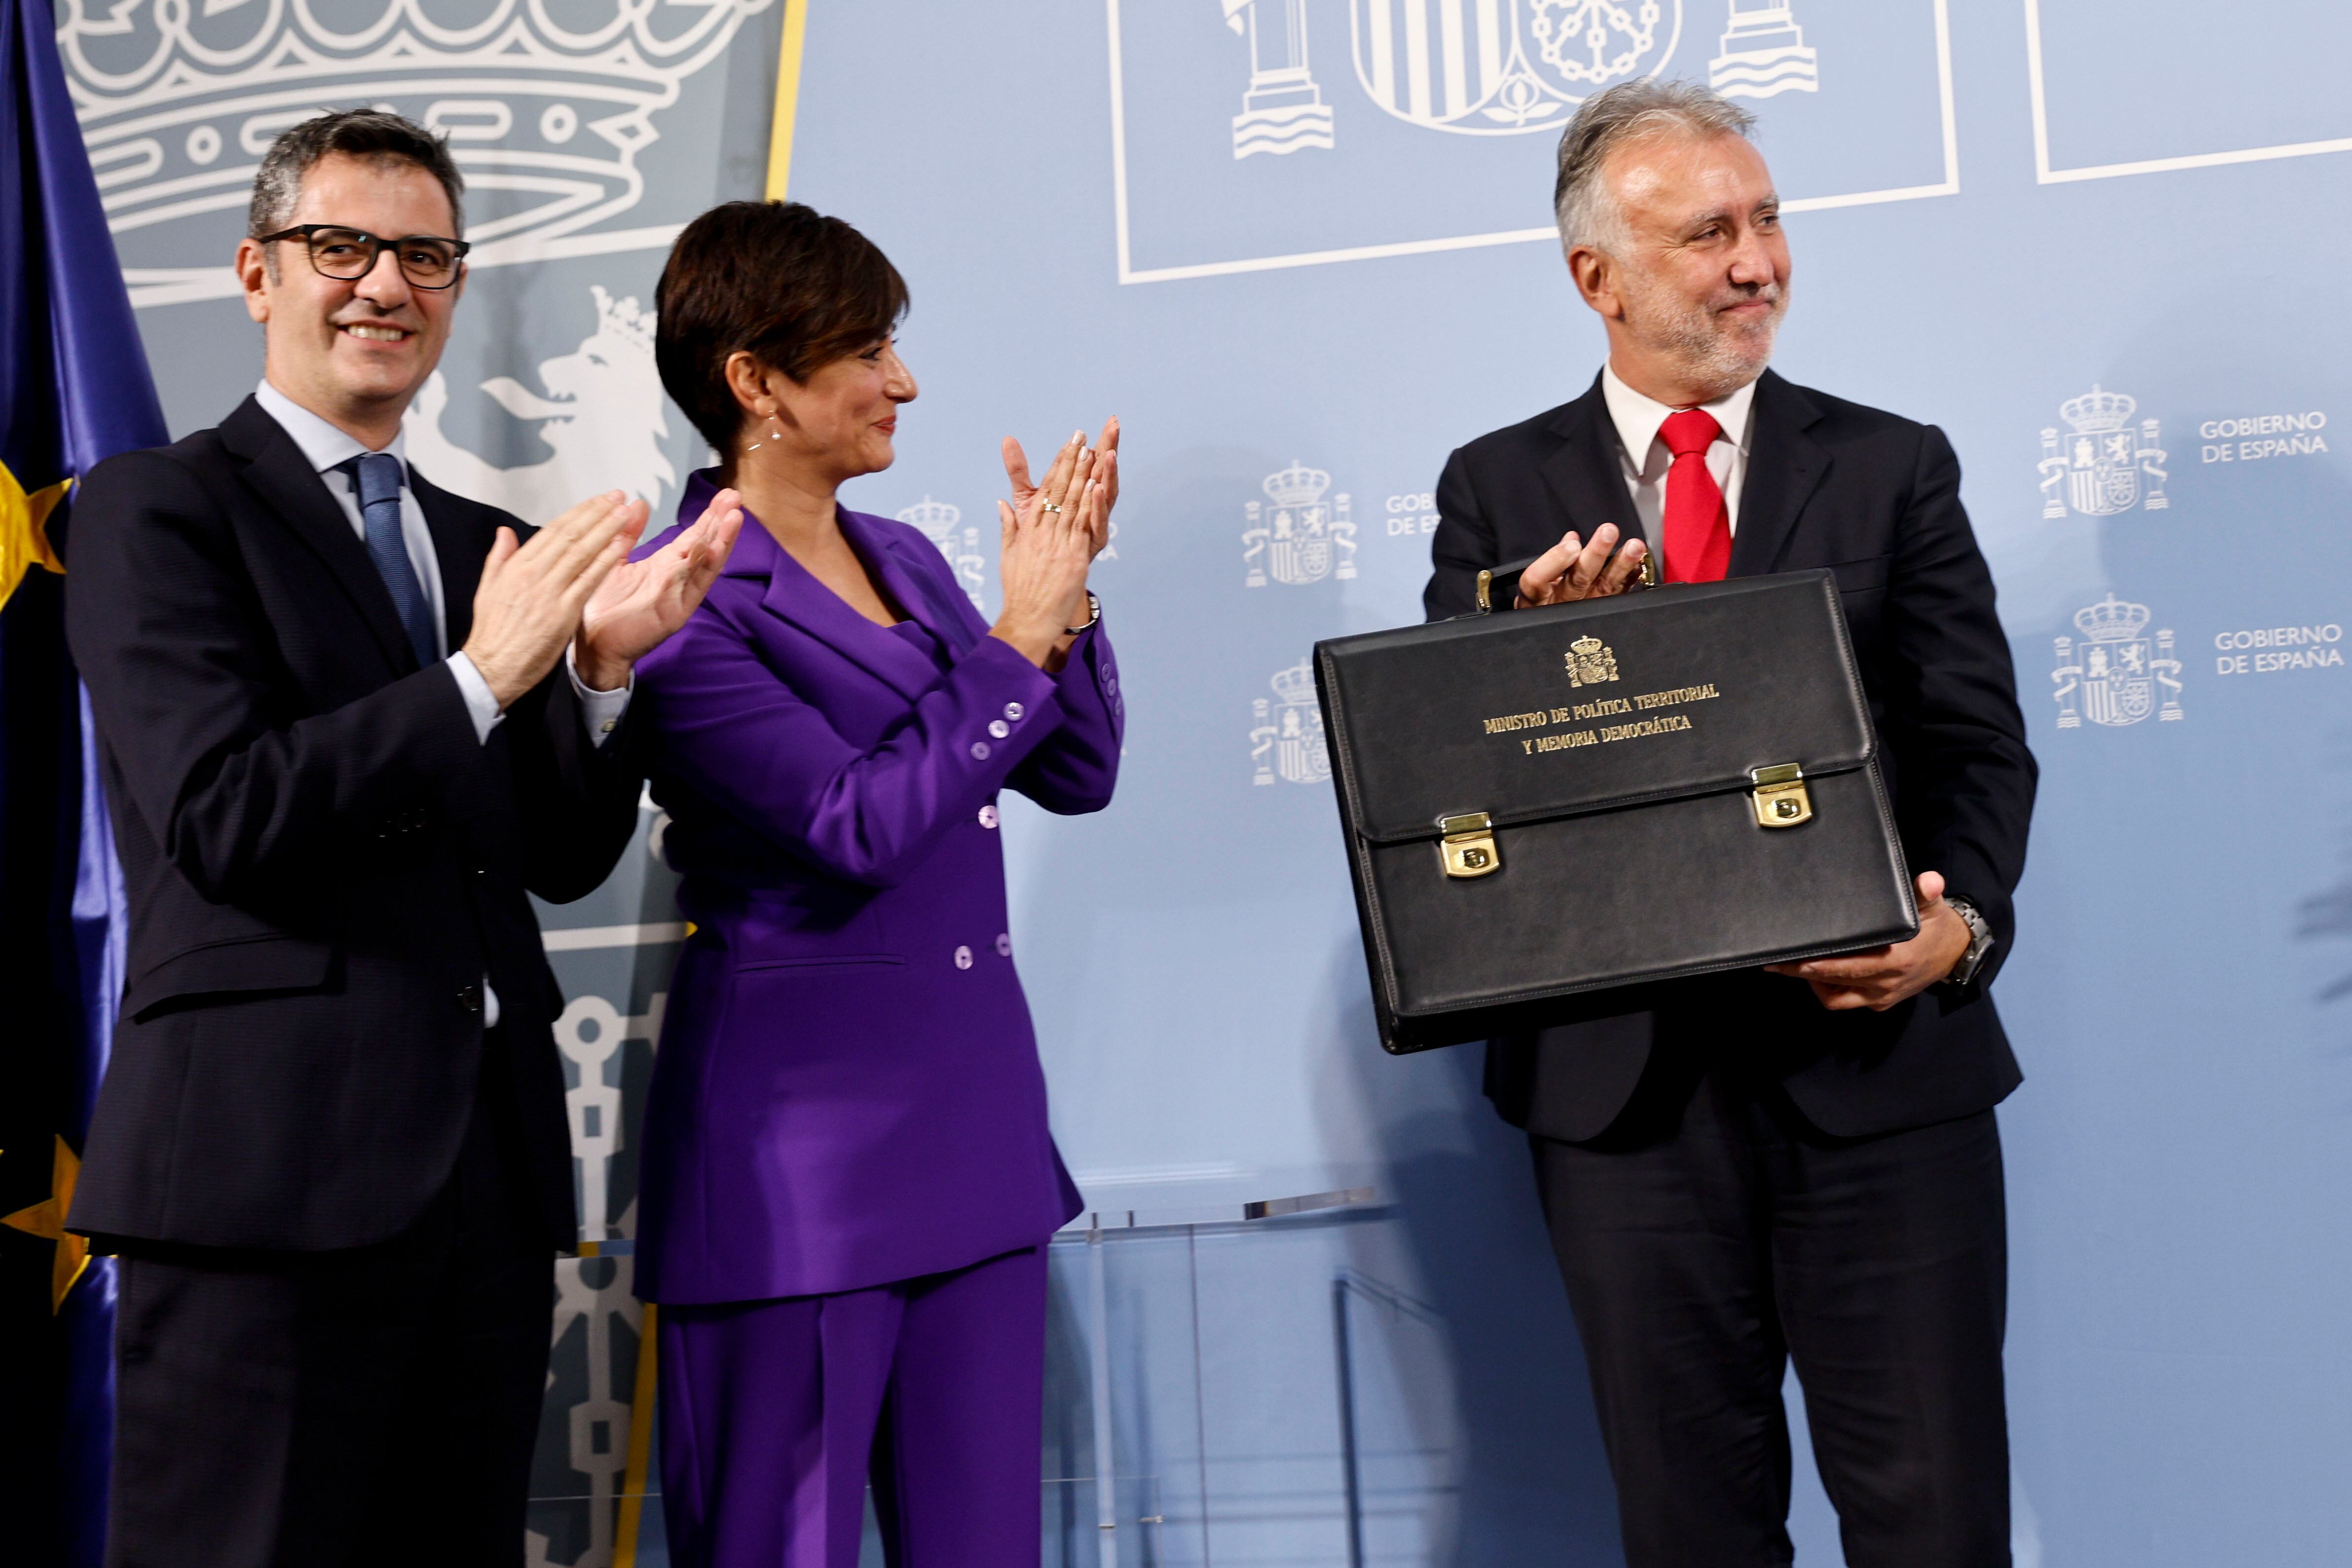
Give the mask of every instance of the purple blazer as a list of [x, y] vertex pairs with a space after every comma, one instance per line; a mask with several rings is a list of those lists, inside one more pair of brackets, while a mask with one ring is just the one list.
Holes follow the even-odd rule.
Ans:
[[[698, 1303], [851, 1291], [962, 1266], [1045, 1239], [1080, 1208], [1048, 1130], [1045, 1085], [1011, 948], [996, 799], [1009, 786], [1060, 814], [1099, 810], [1113, 793], [1124, 720], [1112, 651], [1099, 626], [1078, 638], [1062, 674], [1050, 676], [992, 636], [932, 542], [909, 525], [844, 510], [840, 525], [879, 582], [937, 645], [866, 621], [794, 561], [749, 517], [726, 570], [686, 626], [637, 666], [655, 799], [670, 813], [664, 853], [683, 877], [679, 904], [695, 926], [675, 972], [645, 1117], [635, 1291], [653, 1301]], [[691, 477], [679, 516], [698, 517], [715, 487], [710, 470]]]

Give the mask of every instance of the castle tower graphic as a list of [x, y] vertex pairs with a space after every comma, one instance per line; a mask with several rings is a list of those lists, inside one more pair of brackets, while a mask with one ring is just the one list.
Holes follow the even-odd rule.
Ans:
[[1252, 70], [1242, 112], [1233, 119], [1234, 156], [1237, 160], [1259, 154], [1283, 155], [1306, 148], [1333, 148], [1333, 113], [1310, 75], [1305, 0], [1222, 0], [1227, 26], [1248, 40]]
[[1792, 20], [1790, 0], [1729, 0], [1729, 20], [1716, 57], [1709, 62], [1709, 85], [1727, 98], [1767, 99], [1790, 90], [1818, 92], [1817, 51], [1804, 44], [1801, 29]]

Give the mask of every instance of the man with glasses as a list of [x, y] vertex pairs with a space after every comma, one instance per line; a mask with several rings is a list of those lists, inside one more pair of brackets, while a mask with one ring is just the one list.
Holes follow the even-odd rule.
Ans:
[[658, 557], [624, 565], [647, 512], [618, 493], [593, 498], [541, 529], [437, 488], [404, 464], [401, 416], [439, 359], [465, 280], [460, 178], [443, 142], [395, 114], [321, 115], [285, 132], [263, 159], [236, 267], [265, 344], [264, 382], [218, 428], [100, 465], [86, 479], [68, 546], [68, 638], [90, 693], [131, 915], [126, 994], [69, 1222], [124, 1259], [118, 1332], [118, 1417], [107, 1563], [124, 1568], [394, 1563], [517, 1563], [551, 1329], [553, 1254], [577, 1241], [562, 1071], [550, 1027], [562, 1003], [525, 894], [576, 899], [602, 881], [632, 835], [641, 779], [625, 716], [632, 664], [683, 622], [722, 563], [741, 520], [730, 494]]

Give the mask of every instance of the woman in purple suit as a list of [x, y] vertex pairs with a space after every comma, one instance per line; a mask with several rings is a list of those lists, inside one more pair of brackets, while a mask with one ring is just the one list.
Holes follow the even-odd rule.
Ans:
[[692, 928], [674, 979], [645, 1123], [637, 1291], [658, 1305], [665, 1512], [674, 1560], [695, 1568], [854, 1568], [869, 1477], [894, 1563], [1033, 1568], [1039, 1559], [1041, 1390], [1048, 1238], [1080, 1207], [1048, 1132], [1045, 1089], [1010, 939], [996, 800], [1008, 787], [1062, 814], [1098, 810], [1111, 797], [1124, 717], [1113, 655], [1085, 580], [1116, 497], [1115, 422], [1094, 450], [1074, 436], [1034, 489], [1016, 444], [1005, 449], [1018, 511], [1002, 506], [1003, 612], [992, 627], [975, 611], [934, 544], [911, 526], [841, 508], [838, 485], [891, 465], [897, 412], [917, 391], [890, 339], [907, 294], [891, 263], [852, 227], [798, 204], [734, 203], [702, 215], [680, 235], [658, 286], [657, 358], [665, 387], [725, 461], [688, 485], [681, 517], [697, 517], [721, 484], [739, 492], [748, 526], [702, 607], [636, 674], [654, 727], [653, 792], [671, 816], [665, 844]]

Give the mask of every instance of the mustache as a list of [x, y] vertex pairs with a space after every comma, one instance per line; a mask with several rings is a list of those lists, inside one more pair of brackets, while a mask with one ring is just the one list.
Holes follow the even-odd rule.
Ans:
[[1711, 303], [1710, 310], [1717, 313], [1748, 303], [1782, 304], [1788, 296], [1784, 285], [1775, 282], [1732, 291]]

